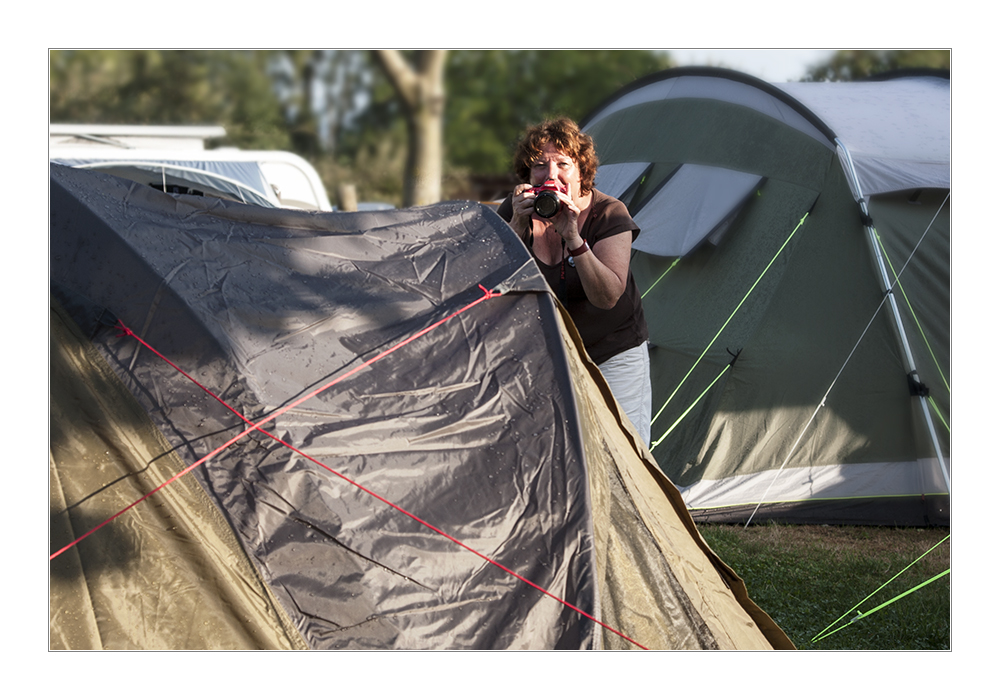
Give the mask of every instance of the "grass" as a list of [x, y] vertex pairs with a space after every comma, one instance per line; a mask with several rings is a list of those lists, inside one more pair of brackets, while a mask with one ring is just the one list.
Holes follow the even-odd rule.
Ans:
[[[703, 524], [698, 527], [707, 543], [745, 581], [750, 597], [782, 628], [799, 650], [950, 650], [950, 575], [944, 576], [881, 609], [824, 638], [811, 641], [845, 613], [861, 610], [863, 614], [950, 568], [950, 538], [935, 547], [950, 534], [948, 528], [896, 528], [762, 524], [754, 526]], [[848, 615], [829, 630], [848, 624], [855, 615]], [[903, 570], [907, 570], [869, 599], [870, 595]], [[934, 547], [910, 568], [905, 568]]]

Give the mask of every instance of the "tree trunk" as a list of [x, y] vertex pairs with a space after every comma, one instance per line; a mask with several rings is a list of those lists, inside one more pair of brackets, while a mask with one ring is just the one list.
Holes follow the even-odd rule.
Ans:
[[444, 86], [444, 69], [446, 50], [417, 51], [415, 59], [416, 69], [410, 66], [398, 50], [377, 50], [375, 55], [404, 105], [409, 137], [406, 170], [404, 174], [404, 206], [431, 204], [440, 201], [443, 164], [443, 120], [445, 91]]
[[337, 194], [338, 210], [346, 212], [358, 212], [357, 192], [354, 184], [340, 184], [337, 188]]

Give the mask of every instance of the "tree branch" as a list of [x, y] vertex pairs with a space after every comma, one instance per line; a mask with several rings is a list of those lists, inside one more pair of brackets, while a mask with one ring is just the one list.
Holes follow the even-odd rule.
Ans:
[[419, 98], [419, 78], [415, 71], [409, 66], [399, 50], [375, 50], [374, 55], [395, 88], [397, 93], [406, 103], [412, 109], [417, 106]]

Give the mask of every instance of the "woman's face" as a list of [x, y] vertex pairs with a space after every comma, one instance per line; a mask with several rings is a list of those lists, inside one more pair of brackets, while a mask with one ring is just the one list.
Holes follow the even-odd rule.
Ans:
[[574, 197], [579, 196], [581, 178], [579, 169], [573, 159], [559, 151], [553, 144], [548, 143], [543, 146], [541, 155], [532, 162], [530, 170], [532, 186], [538, 186], [549, 180], [555, 180], [564, 191]]

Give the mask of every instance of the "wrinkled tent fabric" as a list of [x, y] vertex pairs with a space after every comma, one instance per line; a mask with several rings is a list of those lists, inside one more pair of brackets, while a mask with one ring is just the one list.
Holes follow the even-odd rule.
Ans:
[[[948, 489], [917, 398], [912, 395], [900, 341], [880, 280], [857, 200], [864, 199], [890, 267], [902, 274], [894, 290], [919, 377], [942, 417], [933, 428], [950, 472], [950, 319], [949, 80], [938, 76], [907, 77], [867, 83], [767, 84], [744, 74], [716, 69], [670, 70], [623, 89], [582, 125], [594, 137], [603, 168], [628, 163], [650, 163], [644, 183], [627, 194], [634, 218], [671, 225], [670, 214], [652, 195], [679, 169], [691, 164], [740, 172], [765, 179], [735, 216], [719, 246], [699, 245], [685, 255], [655, 255], [656, 245], [642, 243], [651, 225], [644, 223], [632, 263], [649, 324], [654, 398], [653, 454], [672, 482], [678, 485], [695, 519], [746, 523], [749, 517], [790, 522], [910, 524], [947, 524], [950, 515]], [[705, 202], [717, 187], [711, 177], [703, 189]]]
[[260, 206], [274, 206], [265, 193], [271, 190], [258, 163], [251, 162], [192, 160], [182, 160], [146, 162], [129, 158], [125, 155], [115, 153], [115, 157], [62, 159], [53, 162], [72, 167], [98, 170], [102, 172], [137, 181], [148, 178], [150, 184], [158, 185], [162, 179], [183, 183], [189, 187], [199, 187], [220, 195], [227, 195], [239, 201]]
[[[227, 523], [196, 482], [182, 480], [160, 494], [155, 508], [140, 508], [107, 526], [99, 539], [86, 540], [51, 563], [50, 598], [52, 620], [50, 643], [52, 649], [205, 649], [283, 649], [306, 648], [302, 639], [249, 562]], [[185, 467], [136, 401], [57, 302], [53, 302], [50, 323], [50, 477], [52, 513], [50, 531], [53, 542], [69, 542], [165, 481]]]
[[[55, 312], [70, 330], [52, 337], [55, 345], [77, 338], [78, 372], [106, 377], [104, 385], [53, 393], [53, 552], [138, 496], [244, 431], [247, 424], [114, 325], [119, 321], [253, 422], [333, 381], [337, 382], [261, 427], [311, 458], [252, 432], [53, 560], [52, 645], [76, 648], [228, 648], [396, 649], [635, 648], [627, 640], [359, 489], [366, 488], [649, 648], [791, 648], [787, 638], [747, 596], [741, 581], [703, 543], [681, 500], [627, 424], [521, 243], [489, 208], [469, 203], [365, 214], [322, 214], [266, 209], [205, 198], [168, 195], [111, 177], [52, 165], [51, 194], [51, 281]], [[76, 444], [95, 419], [68, 410], [85, 390], [104, 402], [112, 389], [132, 400], [119, 402], [136, 437]], [[211, 570], [214, 582], [188, 586], [189, 594], [141, 583], [162, 575], [140, 555], [176, 540], [185, 544], [170, 560]], [[124, 588], [136, 597], [132, 606], [91, 606], [82, 589], [110, 596]], [[158, 636], [134, 632], [150, 622], [150, 610], [158, 610]], [[191, 634], [195, 608], [214, 634]], [[188, 511], [181, 534], [166, 527]], [[213, 619], [226, 608], [240, 620]], [[484, 300], [484, 289], [505, 292]]]

